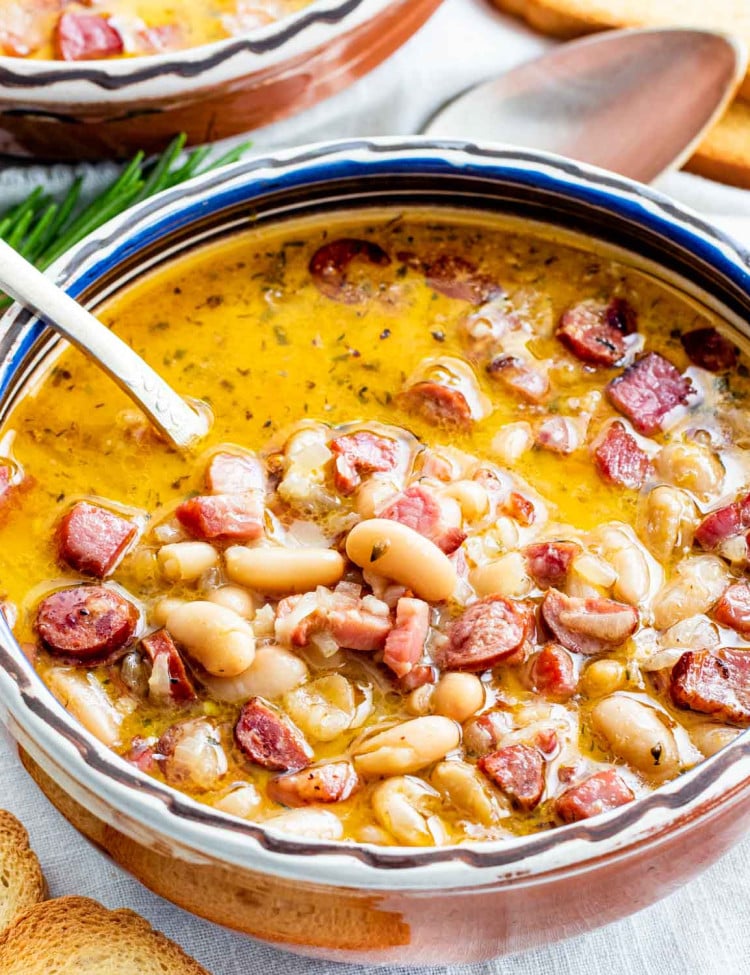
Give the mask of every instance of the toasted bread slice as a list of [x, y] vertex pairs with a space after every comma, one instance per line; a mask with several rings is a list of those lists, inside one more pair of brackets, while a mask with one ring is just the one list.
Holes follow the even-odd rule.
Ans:
[[118, 975], [210, 975], [166, 936], [153, 930], [147, 921], [130, 910], [109, 910], [89, 898], [70, 896], [47, 901], [32, 907], [0, 935], [0, 971], [5, 975]]
[[[750, 45], [750, 5], [744, 0], [660, 0], [493, 0], [496, 6], [505, 12], [522, 18], [532, 27], [545, 34], [567, 39], [610, 28], [626, 27], [693, 26], [725, 31], [737, 35]], [[750, 74], [739, 89], [738, 97], [720, 122], [712, 128], [685, 167], [690, 171], [715, 180], [743, 187], [750, 187]]]
[[10, 813], [0, 809], [0, 932], [12, 923], [16, 917], [44, 899], [46, 895], [46, 885], [38, 859], [29, 846], [29, 838], [24, 826]]

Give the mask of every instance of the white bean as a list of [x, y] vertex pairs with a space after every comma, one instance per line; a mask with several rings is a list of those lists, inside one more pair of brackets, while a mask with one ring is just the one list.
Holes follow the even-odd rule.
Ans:
[[598, 702], [591, 712], [591, 721], [594, 731], [605, 739], [614, 755], [623, 760], [654, 781], [659, 782], [673, 778], [680, 770], [680, 761], [678, 749], [673, 733], [666, 723], [668, 719], [653, 707], [626, 695], [618, 693], [605, 698]]
[[446, 761], [438, 764], [433, 771], [430, 779], [433, 786], [462, 812], [468, 815], [472, 822], [478, 822], [487, 826], [492, 825], [498, 818], [499, 809], [474, 766], [462, 761]]
[[343, 826], [338, 816], [328, 810], [309, 807], [290, 811], [266, 820], [265, 825], [283, 832], [314, 839], [329, 840], [340, 840], [343, 836]]
[[178, 726], [174, 729], [174, 744], [171, 753], [166, 755], [161, 764], [165, 777], [170, 784], [182, 787], [190, 787], [204, 791], [214, 789], [219, 781], [227, 772], [228, 764], [217, 730], [210, 722], [204, 719], [197, 719]]
[[459, 505], [463, 518], [470, 522], [479, 521], [489, 510], [489, 496], [486, 488], [477, 481], [463, 479], [452, 482], [440, 489], [440, 497], [444, 499], [452, 499]]
[[533, 445], [533, 434], [530, 424], [526, 422], [519, 422], [504, 425], [495, 435], [491, 443], [491, 451], [506, 464], [511, 464], [518, 460]]
[[205, 542], [197, 541], [188, 541], [168, 544], [161, 547], [157, 556], [162, 573], [170, 581], [192, 581], [199, 578], [203, 573], [217, 565], [219, 560], [219, 554], [213, 546]]
[[392, 727], [362, 742], [354, 751], [354, 759], [357, 770], [366, 777], [402, 775], [416, 771], [443, 758], [460, 743], [460, 727], [452, 720], [442, 716], [426, 716], [416, 718]]
[[106, 745], [114, 747], [120, 743], [120, 727], [124, 717], [110, 701], [101, 685], [94, 675], [65, 668], [51, 668], [46, 677], [47, 685], [63, 706], [92, 734]]
[[593, 698], [611, 694], [622, 687], [626, 680], [626, 670], [623, 664], [616, 660], [607, 658], [590, 661], [583, 672], [581, 680], [581, 688], [586, 697]]
[[248, 698], [258, 696], [270, 700], [279, 698], [304, 682], [308, 676], [308, 668], [300, 658], [285, 648], [272, 644], [258, 648], [252, 663], [243, 673], [233, 677], [216, 677], [208, 674], [201, 677], [201, 682], [215, 699], [232, 703], [245, 702]]
[[508, 552], [495, 560], [472, 569], [469, 575], [469, 582], [479, 596], [495, 594], [511, 597], [518, 597], [526, 595], [532, 589], [532, 582], [526, 570], [526, 561], [520, 552]]
[[653, 601], [654, 625], [659, 629], [665, 629], [681, 621], [693, 616], [706, 613], [715, 602], [719, 599], [729, 582], [729, 574], [725, 565], [718, 557], [710, 555], [685, 558], [677, 567], [673, 579], [661, 589]]
[[485, 701], [485, 688], [479, 678], [472, 674], [457, 672], [448, 672], [441, 677], [434, 690], [431, 700], [432, 709], [435, 713], [462, 723], [482, 708]]
[[333, 549], [308, 547], [296, 549], [274, 548], [247, 548], [243, 546], [232, 546], [226, 550], [225, 555], [227, 574], [232, 581], [262, 593], [281, 594], [307, 592], [319, 586], [333, 586], [343, 578], [345, 562], [341, 555]]
[[712, 496], [721, 491], [724, 478], [724, 469], [714, 451], [707, 447], [696, 443], [670, 443], [663, 447], [656, 458], [656, 468], [661, 477], [676, 486], [692, 492], [704, 501], [710, 500]]
[[415, 846], [427, 846], [435, 844], [436, 840], [431, 822], [434, 818], [431, 813], [436, 804], [436, 796], [423, 782], [409, 777], [398, 776], [387, 780], [377, 785], [373, 791], [371, 801], [374, 814], [382, 826], [392, 834], [399, 843]]
[[397, 522], [385, 519], [369, 519], [358, 524], [349, 533], [346, 544], [347, 555], [358, 566], [398, 582], [412, 590], [417, 596], [430, 602], [443, 601], [451, 596], [457, 584], [456, 570], [446, 555], [432, 542], [412, 529]]
[[616, 574], [612, 592], [616, 598], [634, 606], [640, 605], [647, 597], [651, 588], [650, 570], [645, 556], [636, 543], [623, 529], [613, 525], [608, 525], [601, 528], [596, 534], [600, 543], [603, 557], [609, 562]]
[[286, 694], [284, 698], [284, 709], [307, 737], [321, 741], [331, 741], [351, 726], [355, 716], [356, 706], [354, 689], [349, 681], [342, 675], [333, 673], [316, 679]]
[[152, 607], [149, 613], [149, 619], [156, 627], [164, 627], [170, 613], [177, 608], [185, 604], [186, 600], [176, 598], [166, 597], [157, 601]]
[[250, 620], [254, 619], [255, 613], [255, 603], [251, 593], [242, 587], [231, 585], [225, 585], [210, 591], [207, 596], [209, 601], [232, 611], [244, 618]]
[[373, 477], [363, 482], [356, 492], [355, 499], [355, 509], [360, 518], [364, 519], [374, 517], [377, 510], [381, 510], [394, 495], [398, 493], [398, 487], [388, 480]]
[[692, 543], [693, 533], [698, 522], [695, 504], [685, 492], [669, 485], [662, 485], [649, 492], [644, 501], [639, 518], [639, 534], [651, 552], [660, 563], [668, 561], [674, 554], [687, 550]]
[[228, 814], [243, 818], [249, 818], [256, 813], [262, 802], [262, 798], [255, 786], [249, 783], [244, 783], [233, 788], [223, 796], [213, 802], [214, 807]]
[[235, 677], [247, 670], [253, 660], [255, 652], [255, 637], [251, 625], [236, 613], [210, 602], [203, 600], [184, 603], [169, 611], [166, 622], [167, 629], [177, 642], [183, 645], [192, 656], [211, 674], [222, 677]]
[[740, 729], [718, 724], [711, 722], [702, 722], [692, 726], [689, 730], [690, 739], [703, 755], [707, 758], [713, 755], [735, 739], [740, 734]]

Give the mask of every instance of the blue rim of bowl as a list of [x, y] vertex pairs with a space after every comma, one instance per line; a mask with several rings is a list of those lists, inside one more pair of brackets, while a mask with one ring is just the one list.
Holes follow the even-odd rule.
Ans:
[[[86, 82], [104, 90], [115, 91], [128, 86], [169, 75], [179, 78], [192, 79], [223, 64], [238, 55], [248, 54], [258, 56], [273, 53], [317, 27], [335, 28], [361, 8], [368, 0], [320, 0], [309, 7], [238, 39], [227, 39], [174, 52], [121, 59], [109, 63], [100, 61], [90, 63], [37, 61], [0, 56], [0, 89], [26, 88], [78, 81]], [[15, 70], [13, 64], [22, 59], [24, 71]], [[395, 3], [409, 0], [391, 0]], [[194, 54], [204, 51], [199, 57]]]
[[[87, 733], [52, 696], [27, 660], [0, 613], [0, 698], [21, 729], [31, 722], [43, 736], [49, 730], [56, 757], [62, 747], [70, 776], [148, 829], [156, 829], [177, 843], [251, 869], [343, 886], [367, 883], [379, 888], [424, 889], [438, 882], [451, 887], [474, 886], [489, 879], [521, 882], [552, 870], [585, 868], [592, 859], [614, 858], [635, 844], [658, 840], [665, 832], [688, 828], [692, 813], [709, 814], [750, 785], [750, 774], [740, 767], [750, 756], [750, 736], [746, 732], [716, 755], [634, 803], [590, 820], [508, 840], [420, 849], [301, 839], [212, 810], [135, 769]], [[339, 177], [364, 180], [371, 175], [418, 175], [426, 179], [460, 175], [483, 182], [546, 190], [649, 230], [697, 257], [741, 293], [750, 309], [750, 254], [697, 215], [647, 187], [549, 154], [464, 142], [381, 138], [318, 144], [237, 163], [146, 202], [114, 220], [66, 254], [49, 272], [77, 297], [107, 271], [169, 233], [194, 223], [200, 216], [256, 200], [273, 191], [322, 186]], [[5, 392], [17, 369], [44, 331], [44, 327], [17, 307], [8, 313], [7, 324], [20, 332], [11, 352], [0, 365], [0, 394]], [[329, 876], [321, 874], [324, 859], [330, 868]]]

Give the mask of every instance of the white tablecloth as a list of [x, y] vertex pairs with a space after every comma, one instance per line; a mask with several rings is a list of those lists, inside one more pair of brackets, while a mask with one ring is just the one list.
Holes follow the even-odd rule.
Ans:
[[[263, 149], [337, 137], [415, 132], [444, 99], [470, 85], [540, 52], [548, 43], [496, 13], [482, 0], [447, 0], [434, 18], [401, 52], [347, 92], [299, 117], [254, 134], [255, 147]], [[663, 902], [624, 921], [564, 943], [462, 971], [501, 975], [740, 975], [750, 972], [750, 841], [743, 843], [705, 874]], [[20, 766], [12, 742], [0, 731], [0, 805], [14, 812], [26, 825], [49, 882], [51, 896], [78, 894], [94, 897], [109, 907], [127, 906], [139, 912], [198, 959], [214, 975], [244, 975], [252, 971], [272, 975], [314, 975], [346, 971], [346, 967], [301, 959], [199, 920], [154, 895], [87, 844], [45, 800]], [[750, 193], [730, 189], [684, 174], [672, 174], [662, 180], [662, 188], [708, 214], [750, 217]], [[54, 189], [70, 179], [69, 167], [6, 167], [0, 171], [0, 209], [24, 196], [29, 186], [43, 180]], [[110, 173], [108, 167], [81, 167], [92, 186]], [[434, 970], [441, 975], [462, 968]]]

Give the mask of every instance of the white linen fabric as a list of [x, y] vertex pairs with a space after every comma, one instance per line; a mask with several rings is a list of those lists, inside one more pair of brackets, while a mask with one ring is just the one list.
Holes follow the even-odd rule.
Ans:
[[[416, 132], [442, 102], [459, 91], [543, 51], [550, 43], [495, 12], [485, 0], [447, 0], [435, 16], [397, 55], [347, 91], [300, 116], [252, 134], [256, 151], [330, 138]], [[653, 907], [596, 932], [541, 949], [481, 965], [428, 970], [431, 975], [599, 975], [742, 975], [750, 970], [750, 842], [744, 842], [703, 875]], [[261, 971], [268, 975], [318, 975], [363, 970], [300, 958], [196, 918], [151, 893], [82, 839], [45, 799], [20, 766], [12, 740], [0, 730], [0, 806], [16, 814], [27, 827], [49, 882], [51, 896], [78, 894], [93, 897], [109, 907], [131, 907], [180, 944], [214, 975], [241, 975]], [[677, 172], [662, 179], [661, 188], [710, 216], [750, 217], [750, 194]], [[72, 166], [13, 165], [0, 162], [0, 210], [22, 198], [40, 181], [56, 189], [69, 182]], [[110, 165], [76, 167], [92, 190], [113, 174]]]

